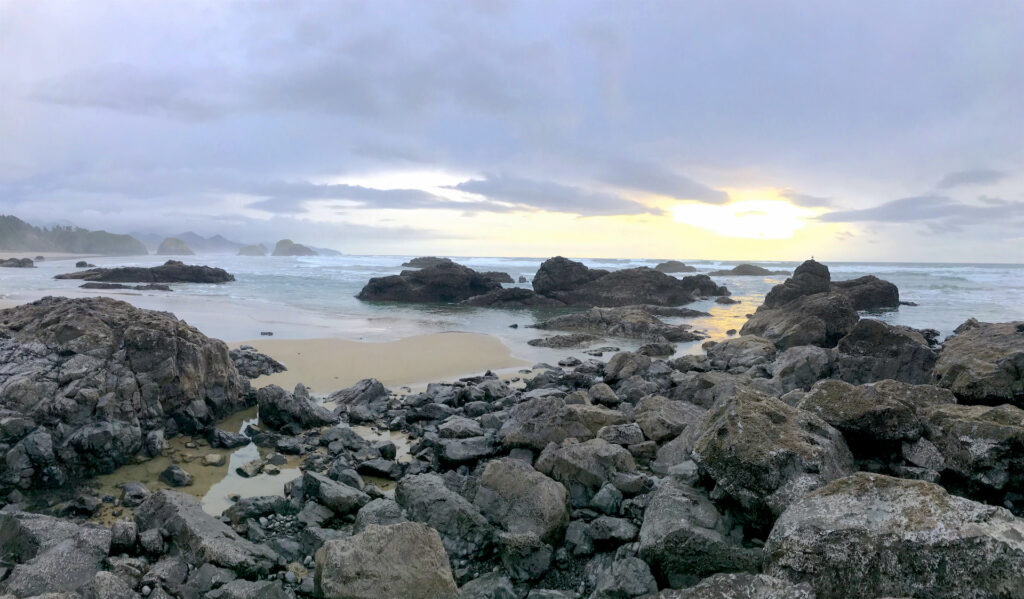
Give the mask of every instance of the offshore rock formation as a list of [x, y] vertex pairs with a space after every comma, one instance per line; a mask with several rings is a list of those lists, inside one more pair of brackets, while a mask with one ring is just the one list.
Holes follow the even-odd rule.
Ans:
[[69, 279], [101, 282], [124, 283], [222, 283], [234, 281], [235, 277], [220, 268], [196, 265], [187, 265], [177, 260], [169, 260], [162, 265], [154, 267], [133, 267], [97, 268], [56, 275], [54, 279]]
[[365, 301], [393, 301], [417, 303], [442, 303], [457, 302], [502, 289], [500, 284], [469, 268], [450, 261], [446, 261], [416, 270], [405, 270], [399, 275], [372, 278], [356, 297]]
[[759, 266], [748, 264], [741, 264], [730, 269], [713, 271], [708, 274], [711, 276], [758, 276], [781, 275], [789, 275], [790, 271], [778, 270], [773, 271]]
[[157, 255], [178, 256], [188, 256], [196, 254], [183, 240], [176, 238], [170, 237], [162, 240], [156, 252]]
[[319, 254], [316, 251], [304, 245], [296, 243], [289, 239], [282, 239], [276, 243], [272, 256], [315, 256]]

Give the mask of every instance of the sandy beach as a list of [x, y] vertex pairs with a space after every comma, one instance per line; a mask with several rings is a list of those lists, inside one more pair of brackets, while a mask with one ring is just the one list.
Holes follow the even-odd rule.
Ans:
[[232, 347], [250, 345], [282, 362], [289, 371], [255, 379], [252, 384], [259, 386], [275, 384], [289, 390], [302, 381], [313, 393], [324, 394], [349, 386], [363, 378], [376, 378], [387, 386], [412, 385], [465, 375], [478, 374], [489, 369], [498, 370], [528, 366], [525, 361], [513, 357], [510, 350], [495, 336], [473, 333], [446, 332], [415, 336], [395, 341], [379, 342], [364, 342], [341, 339], [262, 339], [233, 343]]

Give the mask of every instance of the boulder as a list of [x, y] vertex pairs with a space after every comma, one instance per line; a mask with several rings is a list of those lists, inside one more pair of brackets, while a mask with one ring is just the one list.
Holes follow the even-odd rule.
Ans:
[[682, 262], [674, 260], [670, 260], [665, 262], [660, 263], [653, 268], [660, 272], [669, 274], [673, 273], [690, 272], [696, 272], [697, 270], [695, 267], [687, 265]]
[[50, 297], [0, 312], [0, 413], [4, 419], [28, 423], [3, 440], [4, 459], [0, 459], [0, 485], [25, 487], [60, 486], [73, 477], [111, 471], [148, 447], [147, 438], [162, 435], [166, 427], [195, 434], [210, 427], [214, 422], [248, 405], [244, 382], [230, 360], [227, 346], [168, 314], [138, 309], [129, 304], [104, 297], [73, 299]]
[[900, 304], [898, 287], [887, 281], [880, 279], [873, 275], [868, 275], [851, 280], [830, 282], [830, 291], [844, 295], [849, 299], [855, 310], [862, 311], [880, 310], [887, 308], [898, 308]]
[[0, 556], [4, 561], [14, 564], [5, 580], [0, 583], [0, 593], [7, 593], [20, 597], [28, 597], [50, 593], [71, 592], [92, 581], [110, 550], [112, 533], [107, 528], [92, 524], [78, 525], [51, 517], [15, 511], [0, 513]]
[[709, 412], [698, 426], [701, 432], [694, 445], [692, 458], [717, 484], [719, 489], [731, 497], [751, 514], [756, 522], [763, 523], [779, 515], [794, 500], [806, 492], [853, 472], [853, 458], [841, 434], [819, 417], [787, 405], [777, 399], [746, 389], [738, 389], [731, 398]]
[[506, 283], [514, 285], [515, 281], [507, 272], [494, 271], [485, 271], [480, 273], [485, 277], [500, 284]]
[[0, 259], [0, 267], [15, 268], [34, 268], [35, 266], [33, 260], [29, 258], [10, 258], [6, 259]]
[[182, 239], [170, 237], [162, 240], [156, 252], [157, 255], [176, 256], [189, 256], [196, 254]]
[[498, 434], [502, 444], [509, 448], [528, 448], [541, 452], [550, 442], [558, 443], [567, 438], [587, 439], [593, 437], [594, 433], [586, 425], [579, 412], [574, 410], [561, 399], [550, 397], [538, 397], [518, 404], [511, 409]]
[[117, 283], [197, 283], [214, 284], [234, 281], [235, 277], [220, 268], [196, 265], [187, 265], [177, 260], [169, 260], [162, 265], [153, 267], [131, 267], [97, 268], [56, 275], [54, 279], [69, 279]]
[[665, 323], [643, 306], [626, 306], [610, 308], [592, 308], [586, 311], [558, 316], [529, 326], [537, 329], [570, 331], [598, 336], [610, 336], [658, 342], [670, 341], [675, 342], [693, 341], [706, 338], [705, 334], [694, 330], [688, 325], [674, 325]]
[[568, 442], [560, 445], [552, 444], [543, 451], [536, 461], [537, 470], [563, 484], [569, 492], [571, 503], [577, 507], [587, 507], [596, 493], [604, 484], [611, 481], [618, 472], [632, 473], [636, 471], [635, 463], [631, 454], [621, 446], [611, 444], [601, 439], [592, 439], [581, 443]]
[[772, 340], [778, 349], [782, 350], [801, 345], [814, 345], [824, 347], [834, 347], [840, 339], [850, 333], [857, 322], [858, 316], [848, 298], [840, 294], [818, 293], [810, 295], [800, 295], [785, 304], [770, 307], [766, 296], [765, 302], [743, 326], [740, 331], [740, 335], [757, 335]]
[[153, 494], [136, 509], [134, 517], [139, 530], [161, 529], [167, 532], [167, 541], [185, 561], [195, 566], [208, 562], [233, 571], [244, 577], [253, 577], [269, 572], [276, 562], [278, 556], [266, 546], [255, 544], [243, 538], [221, 521], [205, 512], [196, 498], [175, 491], [161, 490]]
[[935, 366], [935, 379], [937, 385], [950, 389], [962, 403], [994, 405], [1007, 402], [1024, 407], [1024, 321], [1004, 323], [983, 323], [971, 318], [957, 328], [954, 336], [944, 342]]
[[831, 277], [828, 267], [812, 259], [804, 262], [795, 269], [792, 277], [788, 279], [783, 283], [775, 286], [766, 294], [763, 304], [765, 308], [777, 307], [804, 296], [826, 292], [830, 290]]
[[314, 498], [318, 503], [327, 507], [338, 516], [344, 516], [355, 513], [370, 502], [370, 497], [358, 489], [335, 481], [316, 473], [307, 471], [303, 475], [302, 482], [306, 497]]
[[204, 599], [295, 599], [295, 592], [284, 586], [281, 580], [262, 580], [258, 581], [238, 580], [233, 580], [210, 591], [203, 595]]
[[628, 599], [636, 597], [648, 597], [657, 591], [657, 584], [647, 564], [643, 561], [635, 557], [625, 557], [614, 561], [606, 568], [602, 569], [595, 577], [594, 590], [589, 599]]
[[384, 526], [401, 523], [407, 521], [400, 506], [393, 500], [385, 498], [373, 499], [359, 510], [353, 523], [353, 533], [360, 533], [372, 524]]
[[453, 303], [502, 289], [500, 284], [467, 267], [449, 261], [417, 270], [406, 270], [397, 275], [371, 278], [356, 297], [365, 301], [390, 301], [416, 303]]
[[436, 530], [419, 523], [408, 522], [385, 526], [371, 524], [365, 530], [348, 538], [327, 541], [316, 553], [315, 586], [318, 595], [326, 599], [376, 599], [382, 597], [401, 597], [405, 599], [456, 599], [459, 595], [442, 541]]
[[867, 597], [904, 596], [946, 598], [1017, 597], [1024, 588], [1024, 522], [1003, 508], [988, 506], [950, 495], [936, 484], [865, 473], [858, 473], [832, 482], [794, 501], [776, 522], [765, 546], [765, 574], [797, 582], [810, 582], [820, 597]]
[[602, 339], [599, 336], [586, 333], [570, 333], [572, 334], [555, 335], [547, 337], [534, 339], [527, 341], [528, 345], [536, 347], [543, 347], [561, 349], [587, 347]]
[[334, 411], [338, 415], [347, 414], [350, 422], [373, 422], [383, 417], [387, 409], [389, 393], [380, 381], [371, 378], [361, 380], [350, 387], [333, 392], [327, 398], [327, 402], [337, 405]]
[[635, 420], [647, 438], [659, 443], [677, 436], [687, 428], [699, 422], [705, 411], [699, 407], [691, 403], [669, 399], [659, 395], [649, 395], [640, 400], [635, 407]]
[[459, 304], [480, 307], [506, 308], [565, 307], [564, 303], [558, 300], [541, 295], [529, 289], [518, 287], [503, 288], [462, 300]]
[[691, 585], [708, 575], [719, 572], [756, 572], [760, 570], [761, 554], [760, 549], [746, 548], [741, 545], [741, 531], [732, 528], [730, 520], [721, 514], [709, 499], [691, 487], [677, 479], [670, 477], [663, 480], [652, 496], [645, 512], [639, 535], [639, 556], [650, 564], [655, 575], [662, 585], [679, 588]]
[[442, 477], [434, 474], [404, 476], [395, 489], [395, 500], [405, 511], [410, 520], [425, 523], [439, 532], [445, 548], [452, 559], [474, 559], [486, 556], [492, 548], [495, 531], [478, 509], [459, 494], [446, 487]]
[[768, 364], [774, 360], [776, 353], [776, 347], [772, 341], [755, 335], [748, 335], [721, 341], [707, 349], [707, 355], [713, 368], [721, 370], [728, 370], [735, 369], [746, 370], [752, 367]]
[[892, 379], [908, 383], [923, 384], [932, 381], [937, 354], [918, 330], [907, 327], [892, 325], [873, 319], [860, 319], [849, 333], [838, 341], [832, 367], [835, 377], [854, 384], [868, 383], [885, 379]]
[[817, 599], [814, 591], [807, 583], [796, 585], [790, 582], [762, 574], [740, 573], [726, 573], [712, 575], [692, 587], [679, 591], [666, 591], [654, 599]]
[[318, 402], [311, 398], [305, 386], [300, 383], [295, 386], [294, 392], [290, 394], [277, 385], [268, 385], [257, 390], [257, 401], [259, 408], [260, 423], [275, 431], [289, 428], [306, 429], [319, 427], [337, 423], [340, 418]]
[[278, 361], [267, 355], [259, 352], [251, 346], [243, 345], [238, 348], [230, 350], [229, 354], [240, 375], [250, 379], [286, 371], [286, 367]]
[[296, 243], [289, 239], [283, 239], [276, 242], [272, 255], [275, 256], [315, 256], [319, 254], [316, 251], [304, 245]]
[[831, 351], [817, 346], [794, 346], [778, 354], [773, 363], [769, 366], [769, 370], [773, 377], [779, 384], [783, 392], [788, 392], [794, 390], [808, 390], [816, 381], [831, 377], [833, 366], [833, 355]]
[[515, 533], [532, 533], [547, 543], [557, 543], [569, 519], [567, 493], [564, 486], [535, 470], [527, 462], [511, 458], [502, 458], [488, 463], [480, 478], [473, 503], [490, 522], [508, 532]]
[[582, 286], [607, 274], [607, 270], [591, 269], [580, 263], [559, 256], [547, 260], [541, 264], [532, 282], [532, 287], [536, 293], [547, 296], [552, 296], [557, 293], [570, 291]]

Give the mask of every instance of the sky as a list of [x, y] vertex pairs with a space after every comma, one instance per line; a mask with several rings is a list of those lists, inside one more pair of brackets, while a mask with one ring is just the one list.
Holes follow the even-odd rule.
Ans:
[[1005, 1], [579, 1], [153, 2], [0, 0], [0, 211], [40, 225], [62, 223], [117, 232], [222, 234], [245, 243], [285, 237], [350, 253], [727, 259], [1024, 262], [1024, 3]]

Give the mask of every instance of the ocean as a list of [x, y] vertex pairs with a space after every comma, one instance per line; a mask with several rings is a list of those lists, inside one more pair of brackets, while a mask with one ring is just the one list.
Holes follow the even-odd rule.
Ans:
[[[544, 334], [526, 326], [558, 313], [551, 310], [503, 310], [454, 306], [366, 303], [354, 297], [370, 277], [399, 273], [410, 256], [250, 257], [210, 254], [183, 258], [186, 262], [222, 267], [236, 276], [236, 282], [219, 285], [176, 285], [173, 292], [99, 292], [78, 289], [79, 281], [52, 279], [55, 274], [76, 270], [69, 260], [41, 261], [35, 269], [0, 268], [0, 301], [30, 301], [46, 295], [86, 296], [103, 294], [128, 300], [141, 307], [171, 311], [208, 334], [230, 342], [259, 338], [262, 332], [272, 332], [275, 338], [313, 338], [338, 337], [367, 341], [383, 341], [442, 331], [471, 331], [499, 336], [517, 357], [536, 361], [557, 359], [573, 352], [529, 347], [526, 341]], [[938, 329], [944, 338], [969, 317], [992, 322], [1024, 319], [1024, 265], [988, 264], [828, 262], [833, 281], [873, 274], [899, 286], [901, 299], [918, 304], [865, 316], [912, 327]], [[785, 276], [715, 278], [728, 287], [739, 304], [721, 305], [705, 299], [688, 306], [711, 313], [711, 317], [666, 321], [685, 322], [709, 333], [711, 339], [725, 338], [728, 329], [738, 329], [772, 286], [783, 281]], [[543, 258], [452, 257], [457, 261], [480, 271], [504, 271], [517, 281], [521, 275], [531, 280]], [[152, 266], [163, 262], [167, 257], [151, 256], [126, 258], [89, 258], [97, 266]], [[612, 270], [640, 266], [654, 266], [663, 260], [580, 259], [588, 266]], [[704, 273], [737, 265], [739, 261], [684, 261]], [[769, 269], [792, 270], [797, 262], [756, 262]], [[700, 342], [677, 345], [679, 353], [700, 352]], [[628, 350], [637, 344], [613, 339], [614, 345]]]

